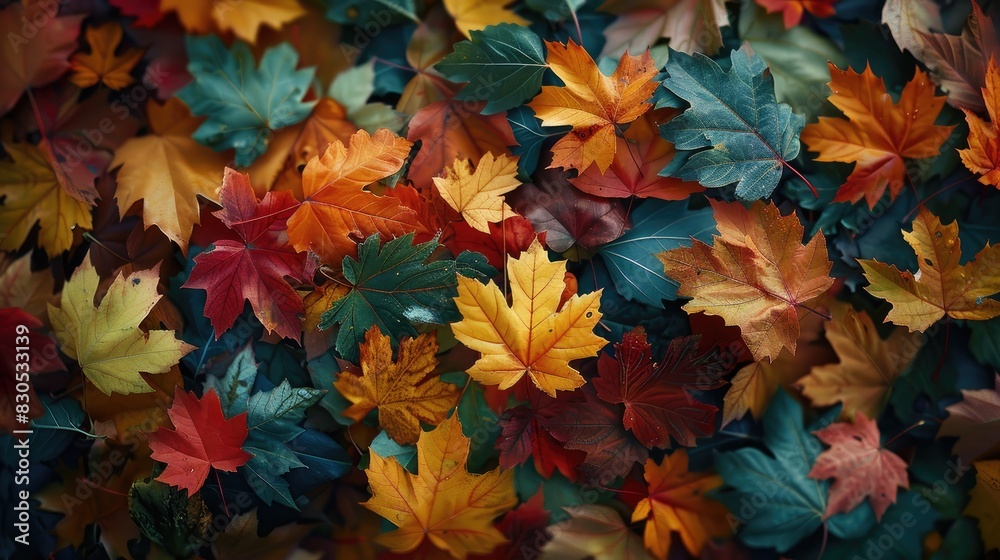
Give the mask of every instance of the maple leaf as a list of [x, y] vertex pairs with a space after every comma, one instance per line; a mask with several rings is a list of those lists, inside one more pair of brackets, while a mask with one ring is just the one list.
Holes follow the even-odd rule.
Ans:
[[644, 465], [644, 477], [648, 485], [648, 497], [644, 498], [636, 505], [632, 517], [632, 523], [647, 520], [644, 536], [644, 545], [658, 558], [666, 558], [670, 552], [673, 532], [677, 532], [689, 553], [699, 558], [709, 539], [728, 535], [730, 531], [727, 516], [729, 512], [725, 505], [706, 496], [708, 492], [720, 487], [723, 481], [719, 475], [689, 471], [688, 466], [688, 455], [685, 448], [665, 457], [659, 466], [650, 458]]
[[980, 175], [979, 182], [1000, 188], [1000, 127], [1000, 77], [1000, 68], [997, 64], [995, 55], [991, 55], [985, 79], [985, 86], [982, 90], [984, 102], [991, 122], [987, 123], [969, 109], [962, 108], [969, 127], [968, 143], [970, 148], [957, 150], [961, 158], [968, 170]]
[[181, 23], [187, 31], [199, 34], [209, 33], [215, 27], [223, 31], [232, 31], [237, 37], [251, 43], [255, 42], [259, 29], [265, 25], [276, 29], [306, 13], [297, 0], [241, 0], [237, 10], [231, 0], [210, 0], [192, 3], [182, 0], [161, 0], [160, 9], [164, 12], [175, 11]]
[[354, 234], [364, 238], [376, 233], [389, 237], [397, 237], [419, 230], [415, 212], [401, 205], [398, 199], [365, 191], [364, 187], [393, 174], [402, 166], [410, 151], [411, 143], [383, 128], [372, 135], [362, 129], [355, 133], [347, 146], [338, 140], [331, 143], [321, 157], [314, 158], [306, 165], [302, 179], [304, 200], [288, 220], [288, 234], [292, 244], [299, 251], [311, 250], [327, 263], [339, 263], [343, 258], [354, 254], [357, 245], [348, 235]]
[[859, 260], [869, 285], [864, 288], [871, 294], [887, 301], [893, 306], [886, 317], [886, 322], [907, 326], [909, 330], [922, 332], [946, 315], [955, 319], [984, 320], [1000, 315], [1000, 302], [988, 297], [1000, 290], [1000, 245], [986, 245], [968, 264], [960, 265], [961, 252], [957, 221], [946, 226], [924, 207], [913, 220], [911, 232], [903, 231], [903, 238], [916, 251], [919, 271], [916, 275], [876, 260]]
[[61, 185], [46, 154], [38, 147], [28, 144], [11, 144], [4, 143], [3, 147], [14, 162], [0, 161], [0, 196], [4, 196], [0, 211], [0, 250], [16, 251], [24, 244], [35, 225], [39, 224], [38, 243], [50, 257], [54, 257], [72, 247], [74, 240], [73, 228], [92, 229], [92, 218], [89, 205], [69, 195]]
[[467, 38], [471, 38], [471, 31], [484, 29], [488, 26], [503, 23], [517, 24], [527, 26], [529, 22], [504, 6], [511, 4], [513, 0], [444, 0], [445, 9], [455, 19], [455, 25]]
[[606, 41], [599, 58], [620, 56], [626, 52], [642, 52], [652, 47], [662, 38], [667, 38], [672, 49], [690, 54], [697, 52], [715, 54], [722, 45], [720, 28], [730, 25], [724, 0], [653, 0], [637, 2], [633, 0], [608, 1], [601, 5], [601, 10], [618, 14], [617, 19], [604, 30]]
[[814, 433], [821, 441], [832, 447], [818, 456], [808, 476], [815, 479], [835, 478], [823, 518], [828, 518], [838, 513], [845, 513], [852, 510], [868, 498], [875, 512], [876, 519], [880, 520], [888, 507], [896, 501], [897, 487], [909, 488], [906, 462], [890, 450], [883, 448], [878, 427], [875, 421], [867, 418], [862, 412], [858, 412], [853, 424], [842, 422], [835, 423]]
[[434, 69], [434, 65], [443, 59], [450, 49], [454, 31], [451, 21], [443, 10], [432, 10], [427, 16], [415, 29], [410, 39], [405, 52], [406, 61], [416, 73], [405, 85], [396, 106], [398, 112], [411, 115], [430, 104], [453, 97], [456, 89], [455, 85], [441, 78], [440, 74]]
[[115, 54], [123, 35], [122, 27], [113, 21], [104, 24], [88, 27], [86, 33], [87, 42], [91, 49], [90, 53], [76, 53], [70, 61], [73, 72], [70, 80], [79, 87], [84, 88], [102, 83], [112, 90], [120, 90], [132, 84], [135, 80], [130, 74], [135, 65], [142, 59], [143, 53], [142, 49], [128, 48], [120, 55]]
[[851, 419], [858, 411], [870, 418], [878, 418], [888, 400], [890, 391], [895, 381], [907, 368], [919, 349], [915, 338], [902, 329], [894, 329], [886, 341], [880, 337], [869, 315], [865, 311], [858, 312], [848, 305], [840, 305], [833, 308], [833, 320], [825, 326], [825, 337], [837, 352], [839, 363], [813, 367], [809, 374], [797, 382], [803, 389], [803, 394], [811, 400], [814, 406], [831, 406], [839, 402], [843, 403], [842, 418]]
[[767, 9], [768, 13], [782, 12], [784, 24], [787, 29], [799, 25], [803, 15], [806, 11], [819, 18], [826, 18], [835, 15], [834, 5], [838, 0], [756, 0], [757, 4]]
[[698, 353], [700, 335], [673, 339], [661, 363], [654, 363], [651, 345], [647, 342], [645, 330], [640, 326], [624, 335], [621, 342], [615, 344], [615, 357], [603, 354], [598, 361], [599, 376], [592, 381], [599, 397], [609, 403], [621, 403], [625, 404], [624, 427], [632, 431], [640, 441], [648, 447], [670, 447], [671, 435], [681, 446], [695, 446], [695, 438], [709, 436], [713, 432], [716, 407], [696, 400], [688, 391], [701, 391], [715, 389], [723, 384], [722, 376], [727, 370], [718, 363], [719, 354], [716, 348], [702, 354]]
[[139, 325], [162, 296], [157, 294], [159, 266], [151, 270], [134, 272], [128, 276], [118, 274], [97, 307], [93, 303], [98, 289], [99, 277], [87, 256], [61, 291], [60, 307], [48, 306], [49, 317], [63, 353], [78, 362], [86, 378], [107, 395], [115, 392], [124, 394], [151, 392], [155, 389], [141, 377], [140, 372], [156, 374], [166, 372], [195, 347], [176, 339], [173, 330], [140, 330]]
[[886, 0], [881, 13], [882, 20], [888, 28], [894, 41], [900, 50], [907, 50], [915, 57], [921, 61], [925, 58], [924, 52], [925, 46], [918, 33], [943, 28], [943, 22], [939, 8], [935, 0]]
[[542, 547], [540, 560], [652, 560], [652, 556], [647, 553], [639, 536], [630, 530], [616, 510], [608, 506], [589, 504], [563, 508], [570, 517], [567, 521], [550, 526], [548, 530], [553, 538]]
[[382, 334], [377, 325], [368, 330], [360, 347], [361, 375], [343, 370], [334, 384], [338, 391], [353, 404], [341, 414], [358, 422], [362, 420], [368, 413], [378, 408], [379, 424], [391, 438], [401, 444], [415, 444], [420, 436], [420, 422], [438, 425], [457, 404], [460, 392], [459, 387], [442, 381], [432, 373], [437, 364], [436, 354], [438, 347], [433, 334], [423, 334], [414, 339], [405, 338], [400, 341], [397, 360], [393, 363], [389, 337]]
[[528, 104], [545, 126], [573, 126], [572, 130], [558, 140], [552, 148], [553, 160], [549, 167], [560, 167], [584, 171], [592, 164], [596, 164], [602, 174], [612, 165], [616, 151], [616, 130], [621, 125], [633, 122], [652, 106], [647, 101], [658, 85], [653, 79], [658, 72], [648, 51], [637, 58], [623, 53], [615, 71], [610, 77], [603, 75], [585, 49], [570, 39], [567, 45], [555, 42], [546, 42], [548, 67], [567, 85], [563, 86], [543, 86], [541, 93]]
[[725, 203], [712, 200], [719, 235], [714, 235], [712, 247], [694, 238], [692, 247], [682, 247], [658, 254], [667, 274], [679, 283], [678, 295], [694, 298], [683, 306], [688, 313], [703, 312], [723, 317], [728, 325], [739, 326], [744, 340], [757, 361], [767, 358], [772, 362], [783, 347], [794, 353], [800, 328], [796, 308], [825, 292], [834, 282], [828, 275], [832, 265], [827, 256], [826, 240], [821, 232], [804, 245], [799, 242], [805, 232], [795, 213], [784, 218], [773, 204], [758, 201], [748, 210], [740, 203]]
[[187, 36], [186, 41], [189, 58], [188, 70], [195, 79], [175, 95], [190, 107], [193, 113], [207, 118], [193, 135], [194, 139], [219, 151], [230, 148], [236, 149], [235, 163], [242, 167], [248, 166], [264, 153], [274, 131], [301, 122], [309, 115], [315, 102], [302, 102], [314, 75], [315, 67], [297, 70], [299, 55], [289, 43], [282, 43], [265, 51], [257, 68], [254, 63], [254, 57], [246, 43], [237, 41], [229, 51], [217, 36], [199, 37]]
[[869, 66], [860, 74], [850, 69], [842, 71], [830, 62], [830, 102], [843, 112], [848, 119], [820, 117], [819, 122], [807, 125], [800, 136], [811, 151], [820, 153], [816, 161], [857, 162], [854, 170], [838, 191], [834, 201], [856, 203], [864, 198], [871, 209], [888, 190], [893, 201], [902, 190], [906, 173], [905, 158], [937, 157], [941, 146], [955, 127], [934, 125], [946, 98], [935, 94], [935, 85], [919, 68], [905, 87], [897, 103], [893, 103], [881, 78], [876, 77]]
[[575, 468], [587, 456], [582, 451], [565, 449], [560, 441], [548, 431], [547, 424], [572, 406], [570, 401], [555, 399], [539, 392], [535, 392], [530, 395], [532, 401], [531, 406], [519, 406], [507, 409], [497, 421], [501, 429], [495, 447], [500, 451], [499, 464], [503, 469], [511, 469], [532, 459], [536, 471], [544, 477], [550, 478], [555, 470], [572, 479], [576, 475]]
[[246, 412], [228, 419], [224, 416], [218, 395], [210, 388], [200, 399], [177, 386], [173, 403], [167, 412], [175, 429], [161, 428], [148, 436], [153, 459], [167, 464], [166, 468], [155, 480], [187, 490], [190, 497], [203, 486], [211, 467], [232, 473], [252, 457], [241, 448], [247, 437]]
[[976, 484], [970, 493], [971, 499], [962, 514], [974, 517], [979, 520], [979, 530], [986, 548], [990, 550], [1000, 549], [1000, 494], [1000, 460], [992, 460], [990, 461], [978, 461], [973, 464], [976, 470]]
[[211, 319], [217, 340], [231, 328], [243, 310], [245, 301], [249, 301], [256, 316], [269, 331], [297, 341], [302, 331], [299, 316], [305, 312], [301, 298], [285, 278], [289, 277], [305, 283], [306, 255], [295, 251], [288, 242], [284, 223], [298, 203], [289, 192], [268, 192], [259, 203], [247, 176], [227, 167], [220, 192], [223, 209], [214, 213], [240, 240], [218, 239], [211, 248], [195, 257], [195, 265], [183, 287], [206, 290], [205, 315]]
[[504, 541], [504, 537], [493, 525], [493, 519], [518, 504], [514, 489], [513, 471], [502, 471], [498, 468], [481, 475], [467, 473], [466, 467], [471, 441], [464, 436], [458, 418], [454, 415], [429, 432], [422, 432], [417, 443], [417, 475], [406, 471], [395, 458], [384, 458], [372, 451], [370, 465], [366, 470], [373, 497], [362, 505], [396, 525], [397, 529], [378, 536], [376, 540], [398, 554], [415, 550], [427, 539], [436, 547], [449, 553], [453, 558], [464, 559], [470, 554], [485, 554]]
[[984, 63], [992, 53], [1000, 52], [1000, 44], [993, 22], [983, 11], [978, 2], [972, 1], [972, 12], [967, 19], [960, 36], [926, 32], [921, 30], [916, 31], [923, 44], [923, 61], [930, 69], [942, 89], [948, 93], [948, 103], [956, 107], [980, 113], [987, 108], [981, 90], [986, 84], [987, 67]]
[[571, 390], [585, 384], [578, 371], [569, 366], [570, 360], [594, 356], [606, 343], [592, 331], [600, 319], [599, 301], [602, 290], [580, 296], [575, 294], [563, 303], [565, 261], [550, 262], [542, 245], [536, 240], [518, 259], [508, 258], [507, 267], [512, 303], [508, 304], [499, 287], [495, 284], [487, 286], [473, 279], [458, 276], [458, 297], [454, 300], [463, 319], [451, 326], [458, 341], [483, 354], [466, 372], [481, 383], [505, 389], [512, 387], [526, 374], [542, 392], [555, 396], [557, 390]]
[[182, 101], [171, 98], [162, 105], [150, 102], [147, 106], [147, 117], [149, 121], [149, 135], [128, 139], [115, 153], [110, 169], [119, 168], [117, 197], [120, 214], [125, 215], [133, 204], [143, 200], [142, 215], [146, 229], [154, 224], [170, 239], [186, 250], [194, 225], [199, 223], [199, 197], [218, 203], [217, 191], [222, 180], [226, 158], [193, 140], [191, 136], [198, 127], [201, 120], [193, 117]]
[[969, 461], [985, 457], [995, 457], [1000, 451], [1000, 432], [997, 428], [1000, 424], [1000, 375], [995, 379], [995, 387], [977, 390], [962, 390], [962, 400], [947, 407], [948, 416], [942, 424], [936, 437], [958, 437], [953, 452], [964, 460]]
[[521, 183], [517, 179], [517, 157], [509, 158], [504, 154], [494, 158], [492, 154], [486, 153], [481, 158], [473, 171], [470, 162], [464, 159], [456, 159], [453, 165], [447, 169], [445, 177], [434, 177], [433, 181], [442, 198], [453, 208], [460, 213], [467, 223], [475, 229], [488, 234], [490, 223], [498, 223], [515, 213], [505, 202], [502, 195], [517, 188]]
[[[78, 48], [77, 40], [84, 14], [58, 17], [51, 11], [55, 8], [41, 0], [9, 3], [0, 13], [0, 35], [6, 39], [0, 49], [0, 105], [0, 116], [15, 107], [25, 89], [44, 86], [58, 79], [70, 66], [68, 59]], [[45, 21], [43, 25], [30, 25], [34, 32], [28, 37], [28, 23], [36, 20]]]

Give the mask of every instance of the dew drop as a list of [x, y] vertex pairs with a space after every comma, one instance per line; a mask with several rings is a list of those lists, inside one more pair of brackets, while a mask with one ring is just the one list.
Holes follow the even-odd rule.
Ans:
[[942, 232], [940, 231], [936, 231], [935, 233], [935, 237], [937, 238], [941, 238], [942, 236]]
[[977, 306], [982, 304], [983, 298], [981, 295], [979, 298], [978, 296], [975, 302], [975, 303]]

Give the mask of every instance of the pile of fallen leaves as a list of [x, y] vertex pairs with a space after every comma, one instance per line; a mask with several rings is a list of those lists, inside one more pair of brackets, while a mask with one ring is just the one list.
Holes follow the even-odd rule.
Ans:
[[[0, 500], [4, 557], [273, 559], [292, 558], [584, 559], [765, 558], [973, 559], [1000, 548], [1000, 250], [1000, 40], [1000, 3], [986, 0], [378, 0], [14, 0], [0, 9], [0, 314], [2, 485]], [[30, 470], [18, 466], [18, 442], [30, 428]]]

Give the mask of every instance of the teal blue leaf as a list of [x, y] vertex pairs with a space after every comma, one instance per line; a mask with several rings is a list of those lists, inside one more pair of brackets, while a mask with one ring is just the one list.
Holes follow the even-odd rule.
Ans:
[[547, 67], [541, 39], [528, 28], [516, 24], [503, 23], [488, 26], [484, 29], [470, 31], [471, 40], [455, 43], [453, 51], [434, 66], [452, 82], [468, 82], [455, 98], [461, 100], [487, 101], [482, 113], [487, 114], [498, 113], [521, 105], [540, 91], [544, 72]]
[[40, 417], [31, 420], [31, 429], [35, 432], [28, 436], [30, 445], [32, 461], [46, 461], [59, 457], [76, 438], [83, 433], [79, 428], [84, 421], [86, 416], [79, 402], [73, 398], [65, 397], [57, 400], [47, 395], [41, 394], [39, 398], [44, 408], [44, 414]]
[[381, 431], [374, 439], [368, 449], [383, 458], [387, 458], [392, 457], [396, 458], [401, 466], [411, 472], [416, 472], [416, 465], [417, 451], [415, 445], [400, 445], [387, 435], [385, 431]]
[[538, 13], [542, 14], [544, 18], [552, 22], [561, 22], [573, 16], [582, 7], [586, 4], [586, 0], [526, 0], [525, 3], [528, 8]]
[[501, 431], [498, 421], [498, 416], [486, 403], [483, 386], [475, 381], [466, 385], [458, 406], [457, 411], [464, 435], [470, 439], [469, 469], [477, 472], [486, 468], [488, 463], [495, 460], [497, 454], [494, 444]]
[[853, 558], [857, 556], [864, 558], [873, 558], [877, 556], [880, 560], [921, 560], [923, 551], [923, 536], [931, 530], [938, 515], [928, 502], [917, 493], [906, 491], [898, 494], [896, 503], [889, 507], [878, 524], [872, 526], [866, 534], [853, 540], [837, 541], [830, 543], [826, 552], [832, 558]]
[[345, 257], [343, 263], [343, 276], [351, 286], [349, 294], [338, 300], [322, 315], [318, 328], [327, 330], [336, 324], [340, 325], [336, 343], [337, 352], [346, 360], [357, 363], [359, 358], [359, 345], [366, 331], [375, 326], [388, 335], [395, 349], [403, 336], [418, 336], [413, 323], [447, 324], [461, 319], [453, 300], [457, 295], [457, 273], [455, 260], [438, 260], [424, 263], [439, 245], [436, 239], [413, 246], [413, 234], [388, 241], [380, 249], [380, 236], [376, 233], [366, 239], [358, 248], [358, 259]]
[[550, 137], [558, 136], [570, 130], [570, 127], [548, 127], [544, 130], [540, 125], [540, 121], [536, 119], [533, 111], [528, 106], [521, 106], [508, 111], [507, 118], [518, 145], [511, 148], [512, 152], [519, 157], [518, 166], [520, 175], [527, 177], [533, 174], [536, 170], [541, 153], [543, 142]]
[[690, 246], [692, 237], [708, 242], [715, 231], [715, 222], [710, 208], [689, 211], [687, 201], [676, 201], [670, 202], [651, 199], [640, 204], [632, 214], [634, 226], [625, 235], [601, 247], [597, 252], [604, 261], [616, 289], [623, 298], [663, 309], [663, 299], [672, 300], [676, 298], [677, 284], [665, 275], [662, 263], [656, 257], [657, 253], [683, 246]]
[[323, 4], [327, 5], [326, 17], [331, 20], [344, 25], [356, 25], [362, 28], [366, 25], [377, 30], [382, 27], [405, 20], [409, 20], [419, 24], [421, 18], [417, 17], [415, 0], [324, 0]]
[[296, 70], [299, 54], [289, 43], [282, 43], [265, 51], [259, 66], [255, 68], [253, 56], [247, 44], [237, 40], [229, 51], [217, 36], [197, 37], [188, 36], [186, 41], [189, 60], [188, 69], [195, 80], [176, 94], [195, 114], [208, 117], [193, 135], [196, 140], [217, 150], [235, 149], [235, 161], [238, 166], [247, 167], [265, 152], [272, 132], [304, 120], [310, 113], [315, 102], [302, 102], [313, 77], [315, 68]]
[[677, 150], [697, 150], [674, 175], [686, 180], [695, 180], [707, 187], [722, 187], [736, 182], [736, 196], [744, 200], [756, 200], [769, 196], [779, 182], [785, 164], [799, 153], [799, 135], [804, 125], [804, 117], [793, 113], [788, 105], [776, 102], [773, 78], [763, 59], [746, 46], [731, 52], [731, 68], [727, 71], [713, 60], [701, 54], [690, 55], [672, 50], [661, 81], [664, 88], [690, 105], [683, 113], [661, 126], [661, 136], [674, 143]]
[[205, 392], [212, 388], [219, 397], [223, 412], [226, 418], [231, 418], [247, 411], [247, 406], [256, 375], [257, 369], [257, 363], [254, 356], [252, 344], [246, 344], [235, 355], [222, 376], [210, 375], [206, 377]]
[[294, 388], [285, 380], [271, 391], [260, 391], [250, 396], [247, 408], [247, 426], [252, 438], [266, 438], [272, 441], [286, 442], [299, 435], [303, 430], [300, 425], [304, 421], [306, 409], [317, 402], [325, 391], [306, 387]]

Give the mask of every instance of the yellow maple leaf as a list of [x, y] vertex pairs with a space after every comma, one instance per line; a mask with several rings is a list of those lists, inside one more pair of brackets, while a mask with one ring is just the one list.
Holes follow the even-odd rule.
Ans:
[[513, 0], [443, 0], [447, 12], [454, 18], [456, 27], [464, 34], [466, 38], [471, 38], [470, 31], [483, 29], [489, 25], [495, 25], [501, 23], [513, 23], [525, 26], [531, 23], [519, 16], [511, 10], [505, 7], [513, 2]]
[[62, 351], [68, 356], [78, 362], [86, 378], [108, 396], [113, 392], [125, 394], [153, 392], [155, 388], [145, 381], [139, 373], [166, 373], [195, 347], [176, 339], [174, 330], [152, 330], [144, 333], [138, 326], [162, 296], [157, 294], [159, 275], [158, 268], [135, 272], [126, 277], [119, 273], [98, 306], [94, 302], [100, 280], [88, 255], [63, 288], [59, 307], [48, 306], [49, 316]]
[[572, 390], [583, 385], [584, 380], [578, 371], [568, 365], [571, 360], [594, 356], [607, 342], [592, 332], [602, 315], [599, 309], [601, 290], [583, 295], [574, 294], [560, 306], [565, 285], [565, 261], [550, 262], [544, 249], [537, 239], [516, 259], [508, 256], [507, 275], [510, 281], [511, 306], [497, 285], [485, 285], [473, 279], [458, 275], [458, 296], [455, 300], [463, 319], [451, 325], [456, 338], [470, 348], [483, 354], [467, 372], [479, 382], [505, 389], [512, 387], [526, 374], [539, 389], [552, 396], [559, 390]]
[[239, 39], [255, 44], [259, 28], [265, 25], [276, 29], [306, 13], [297, 0], [204, 0], [196, 2], [185, 0], [161, 0], [160, 9], [164, 11], [175, 11], [181, 23], [187, 31], [199, 34], [209, 33], [216, 28], [222, 31], [232, 31]]
[[136, 80], [129, 74], [143, 56], [142, 49], [128, 48], [120, 55], [115, 54], [123, 35], [122, 27], [114, 22], [88, 27], [86, 34], [87, 42], [90, 46], [91, 53], [78, 52], [71, 58], [70, 62], [73, 73], [69, 80], [79, 87], [84, 88], [102, 83], [113, 90], [120, 90], [130, 85]]
[[572, 130], [553, 144], [553, 160], [550, 167], [574, 168], [582, 172], [594, 162], [603, 174], [613, 162], [616, 151], [616, 132], [620, 124], [633, 122], [653, 105], [646, 103], [658, 85], [653, 79], [658, 71], [648, 51], [639, 57], [623, 54], [614, 73], [610, 77], [602, 74], [594, 61], [583, 47], [570, 40], [566, 46], [556, 42], [546, 42], [548, 67], [564, 82], [564, 86], [543, 86], [541, 93], [528, 104], [545, 126], [573, 126]]
[[220, 186], [226, 162], [226, 157], [190, 138], [200, 123], [180, 100], [173, 98], [160, 105], [153, 103], [147, 105], [150, 133], [145, 136], [129, 139], [116, 152], [110, 168], [119, 167], [117, 199], [120, 212], [124, 215], [134, 203], [143, 200], [143, 218], [146, 229], [155, 224], [169, 238], [186, 250], [194, 224], [199, 223], [199, 205], [197, 195], [218, 203], [217, 192]]
[[4, 144], [4, 148], [14, 163], [0, 161], [0, 196], [4, 200], [0, 208], [0, 250], [15, 251], [24, 243], [35, 224], [39, 224], [38, 243], [53, 258], [71, 247], [74, 239], [74, 228], [92, 229], [92, 216], [88, 205], [70, 196], [61, 185], [55, 172], [42, 150], [36, 146], [28, 144]]
[[647, 520], [644, 535], [644, 544], [657, 558], [666, 559], [670, 551], [673, 532], [678, 533], [689, 553], [696, 557], [700, 556], [705, 545], [711, 538], [725, 536], [731, 532], [727, 519], [728, 509], [722, 503], [707, 497], [706, 493], [721, 486], [723, 481], [718, 474], [688, 471], [688, 457], [686, 448], [665, 457], [659, 466], [653, 459], [648, 459], [645, 465], [644, 477], [648, 485], [649, 496], [641, 500], [636, 506], [632, 516], [632, 523]]
[[443, 199], [453, 208], [460, 213], [468, 224], [475, 229], [490, 234], [489, 223], [498, 223], [516, 214], [503, 199], [502, 195], [515, 189], [522, 184], [516, 179], [518, 157], [508, 158], [505, 154], [495, 158], [490, 152], [481, 157], [474, 172], [468, 159], [457, 158], [452, 166], [446, 169], [446, 177], [434, 177], [433, 181]]
[[456, 414], [430, 431], [421, 433], [417, 445], [417, 475], [407, 472], [394, 457], [384, 458], [372, 450], [370, 466], [366, 470], [373, 497], [362, 505], [395, 524], [398, 529], [379, 535], [376, 540], [396, 553], [406, 553], [417, 549], [426, 539], [455, 558], [464, 559], [470, 554], [486, 554], [507, 539], [494, 525], [494, 518], [517, 505], [512, 470], [502, 471], [498, 468], [483, 474], [471, 474], [465, 469], [471, 441], [464, 435]]
[[970, 493], [971, 499], [963, 514], [979, 519], [979, 529], [987, 550], [1000, 549], [1000, 460], [990, 460], [988, 461], [979, 461], [972, 463], [976, 469], [976, 485]]
[[837, 353], [840, 362], [812, 368], [809, 374], [800, 380], [804, 395], [810, 399], [814, 406], [822, 407], [831, 406], [839, 402], [843, 403], [842, 417], [853, 420], [856, 412], [862, 412], [866, 417], [877, 418], [888, 400], [890, 390], [897, 377], [902, 374], [920, 348], [915, 338], [902, 329], [894, 329], [886, 341], [880, 337], [869, 315], [865, 311], [857, 312], [849, 304], [842, 304], [832, 308], [833, 321], [826, 324], [825, 336]]
[[768, 358], [772, 362], [785, 347], [794, 354], [800, 330], [797, 309], [825, 292], [834, 281], [828, 276], [832, 263], [827, 256], [826, 240], [819, 232], [805, 245], [800, 244], [805, 230], [796, 215], [782, 216], [776, 206], [758, 201], [748, 210], [741, 204], [712, 201], [718, 232], [711, 246], [693, 238], [693, 247], [682, 247], [656, 255], [663, 263], [667, 275], [679, 283], [678, 295], [693, 298], [683, 307], [688, 313], [703, 312], [723, 317], [728, 325], [739, 326], [743, 338], [756, 361]]
[[963, 108], [969, 128], [968, 142], [970, 148], [957, 150], [963, 162], [969, 170], [980, 175], [979, 182], [1000, 188], [1000, 73], [995, 56], [991, 56], [985, 79], [985, 86], [982, 90], [987, 111], [990, 116], [990, 122], [986, 122], [972, 111]]
[[431, 373], [437, 365], [436, 353], [439, 348], [433, 334], [423, 334], [414, 339], [404, 338], [400, 343], [397, 361], [393, 362], [389, 336], [382, 335], [377, 325], [365, 333], [365, 340], [360, 346], [361, 376], [347, 371], [341, 372], [334, 384], [338, 391], [353, 404], [343, 412], [344, 416], [360, 422], [372, 409], [378, 408], [379, 424], [391, 438], [401, 444], [415, 444], [420, 436], [420, 422], [436, 425], [444, 420], [449, 410], [456, 406], [460, 393], [459, 387], [442, 381]]
[[886, 318], [887, 322], [907, 326], [909, 330], [922, 332], [946, 315], [955, 319], [974, 320], [986, 320], [1000, 315], [1000, 302], [988, 297], [1000, 291], [1000, 245], [987, 245], [966, 265], [960, 265], [961, 253], [957, 221], [945, 226], [924, 207], [913, 220], [911, 232], [903, 231], [903, 237], [916, 253], [919, 271], [916, 275], [876, 260], [859, 260], [869, 284], [865, 289], [871, 294], [887, 301], [893, 306]]

